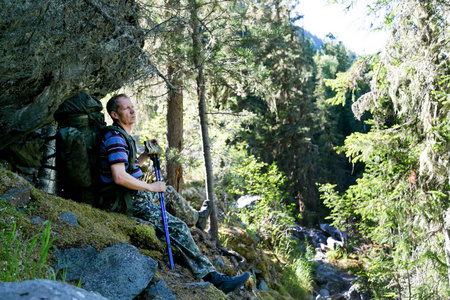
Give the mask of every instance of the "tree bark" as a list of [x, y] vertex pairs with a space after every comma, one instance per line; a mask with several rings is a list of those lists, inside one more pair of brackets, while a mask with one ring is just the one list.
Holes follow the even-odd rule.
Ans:
[[[180, 61], [177, 54], [177, 44], [172, 41], [177, 40], [182, 34], [182, 26], [178, 25], [175, 29], [170, 37], [171, 41], [168, 41], [169, 49], [169, 53], [167, 63], [167, 73], [168, 81], [175, 89], [168, 86], [168, 100], [166, 121], [167, 127], [167, 153], [169, 154], [166, 158], [166, 177], [167, 183], [173, 187], [180, 195], [182, 191], [183, 175], [183, 170], [179, 158], [180, 154], [183, 149], [183, 81], [180, 69]], [[180, 0], [166, 0], [167, 13], [166, 18], [169, 19], [177, 15], [180, 8]]]
[[444, 240], [445, 256], [447, 264], [447, 274], [449, 281], [450, 279], [450, 209], [448, 209], [444, 214], [444, 225], [443, 232]]
[[175, 73], [178, 68], [176, 63], [168, 63], [168, 78], [172, 85], [178, 89], [175, 91], [169, 89], [167, 112], [167, 131], [168, 153], [177, 154], [175, 155], [170, 155], [169, 159], [166, 162], [166, 175], [167, 183], [173, 187], [178, 193], [181, 193], [183, 180], [183, 171], [181, 163], [179, 163], [179, 155], [183, 148], [183, 100], [182, 87], [183, 81]]
[[210, 228], [209, 233], [212, 240], [218, 242], [218, 225], [216, 209], [214, 201], [215, 196], [213, 171], [211, 157], [211, 148], [209, 136], [208, 123], [206, 112], [205, 87], [203, 68], [204, 68], [201, 56], [202, 50], [201, 35], [199, 29], [199, 21], [197, 12], [198, 8], [195, 0], [191, 2], [191, 21], [192, 31], [193, 53], [193, 61], [198, 73], [196, 78], [199, 113], [199, 117], [201, 129], [202, 145], [204, 160], [206, 180], [206, 184], [207, 196], [210, 201], [211, 212], [210, 217]]

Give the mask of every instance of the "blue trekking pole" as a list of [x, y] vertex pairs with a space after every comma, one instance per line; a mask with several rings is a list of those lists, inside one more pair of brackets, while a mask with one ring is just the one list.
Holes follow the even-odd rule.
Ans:
[[[153, 142], [146, 142], [145, 144], [147, 152], [150, 156], [153, 162], [157, 182], [158, 181], [162, 181], [160, 170], [160, 164], [158, 156], [158, 153], [163, 151], [159, 146], [156, 141]], [[159, 192], [160, 204], [163, 221], [166, 240], [169, 255], [170, 267], [173, 270], [174, 267], [170, 242], [170, 240], [167, 220], [166, 213], [164, 198], [164, 193]]]

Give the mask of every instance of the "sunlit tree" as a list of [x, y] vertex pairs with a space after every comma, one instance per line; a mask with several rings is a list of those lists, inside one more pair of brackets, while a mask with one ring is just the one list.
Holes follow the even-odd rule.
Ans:
[[343, 74], [330, 83], [338, 93], [336, 101], [341, 101], [346, 90], [356, 90], [358, 81], [365, 76], [370, 76], [370, 91], [357, 99], [352, 108], [358, 118], [364, 111], [370, 111], [373, 117], [370, 123], [373, 129], [367, 134], [357, 133], [348, 137], [342, 149], [353, 162], [362, 161], [366, 166], [363, 177], [343, 195], [339, 196], [327, 186], [322, 188], [325, 200], [330, 207], [336, 224], [341, 226], [350, 218], [357, 221], [358, 227], [377, 247], [368, 249], [369, 264], [365, 270], [377, 297], [393, 297], [415, 299], [441, 299], [449, 297], [450, 254], [449, 223], [449, 152], [450, 144], [449, 119], [449, 65], [450, 35], [449, 27], [450, 5], [447, 1], [422, 1], [408, 0], [400, 1], [371, 2], [373, 10], [385, 13], [385, 24], [392, 34], [383, 52], [378, 55], [364, 57], [354, 64], [350, 73]]

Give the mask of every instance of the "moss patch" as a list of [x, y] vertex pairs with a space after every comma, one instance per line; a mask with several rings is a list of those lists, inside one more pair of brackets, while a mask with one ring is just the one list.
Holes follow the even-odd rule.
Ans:
[[[76, 247], [86, 247], [90, 245], [99, 250], [120, 243], [130, 243], [130, 238], [127, 232], [137, 225], [136, 221], [124, 215], [114, 213], [110, 213], [95, 208], [87, 204], [79, 203], [59, 197], [49, 195], [37, 189], [33, 188], [31, 194], [32, 201], [28, 213], [30, 218], [40, 217], [43, 220], [48, 220], [52, 222], [52, 230], [59, 238], [56, 245], [63, 248]], [[61, 219], [60, 214], [63, 212], [70, 212], [77, 216], [77, 220], [80, 226], [73, 226], [66, 223]]]
[[[83, 203], [79, 203], [46, 193], [32, 186], [30, 203], [26, 207], [16, 208], [11, 206], [4, 200], [0, 200], [0, 249], [4, 249], [15, 223], [15, 236], [20, 237], [21, 243], [18, 250], [22, 260], [26, 260], [26, 254], [32, 238], [45, 230], [45, 224], [51, 221], [50, 234], [51, 239], [57, 238], [52, 244], [59, 249], [72, 248], [84, 248], [90, 245], [99, 250], [119, 243], [129, 243], [139, 248], [156, 259], [162, 257], [162, 253], [158, 250], [162, 249], [161, 242], [157, 239], [153, 227], [148, 224], [140, 224], [134, 219], [122, 214], [107, 212]], [[30, 186], [23, 178], [9, 171], [0, 168], [0, 192], [20, 186]], [[66, 223], [60, 216], [62, 212], [69, 212], [77, 216], [78, 227]], [[31, 253], [30, 260], [39, 260], [39, 242]], [[6, 251], [0, 251], [0, 260], [5, 261]], [[52, 249], [46, 259], [50, 262]], [[26, 262], [20, 262], [23, 266]]]
[[229, 299], [224, 293], [213, 286], [199, 287], [192, 287], [184, 285], [176, 285], [172, 287], [172, 291], [174, 295], [177, 299], [184, 300], [210, 300], [212, 299], [217, 300], [227, 300]]
[[161, 242], [157, 239], [154, 227], [149, 224], [140, 223], [136, 226], [128, 228], [128, 234], [130, 237], [132, 244], [139, 248], [145, 249], [163, 251], [164, 247]]
[[18, 175], [12, 172], [0, 168], [0, 195], [1, 195], [6, 191], [9, 189], [14, 188], [25, 187], [31, 187], [31, 184], [26, 181], [25, 179]]
[[[294, 299], [289, 295], [284, 295], [276, 291], [271, 290], [269, 291], [259, 291], [257, 294], [260, 300], [270, 300], [274, 299], [281, 300], [289, 300]], [[293, 298], [302, 300], [305, 299], [310, 299], [308, 298]]]

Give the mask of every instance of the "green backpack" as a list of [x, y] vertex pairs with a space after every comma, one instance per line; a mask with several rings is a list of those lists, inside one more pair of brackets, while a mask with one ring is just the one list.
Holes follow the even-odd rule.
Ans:
[[99, 166], [99, 154], [98, 150], [102, 132], [106, 127], [103, 112], [103, 107], [100, 101], [83, 92], [64, 101], [58, 108], [54, 115], [54, 119], [58, 122], [58, 129], [56, 143], [56, 151], [57, 155], [56, 162], [59, 195], [80, 202], [95, 204], [98, 198], [98, 189], [100, 178], [98, 164]]
[[[102, 137], [109, 131], [114, 130], [119, 131], [126, 141], [131, 152], [130, 153], [127, 172], [132, 174], [136, 152], [135, 146], [126, 132], [120, 126], [106, 126], [104, 118], [102, 103], [98, 100], [83, 92], [78, 94], [64, 101], [58, 108], [54, 115], [54, 119], [58, 122], [58, 129], [56, 139], [56, 161], [58, 193], [62, 197], [97, 206], [105, 206], [100, 197], [100, 191], [103, 191], [104, 186], [100, 179], [100, 175], [99, 150]], [[122, 192], [120, 187], [114, 190], [119, 190]], [[127, 207], [131, 204], [126, 203]]]

